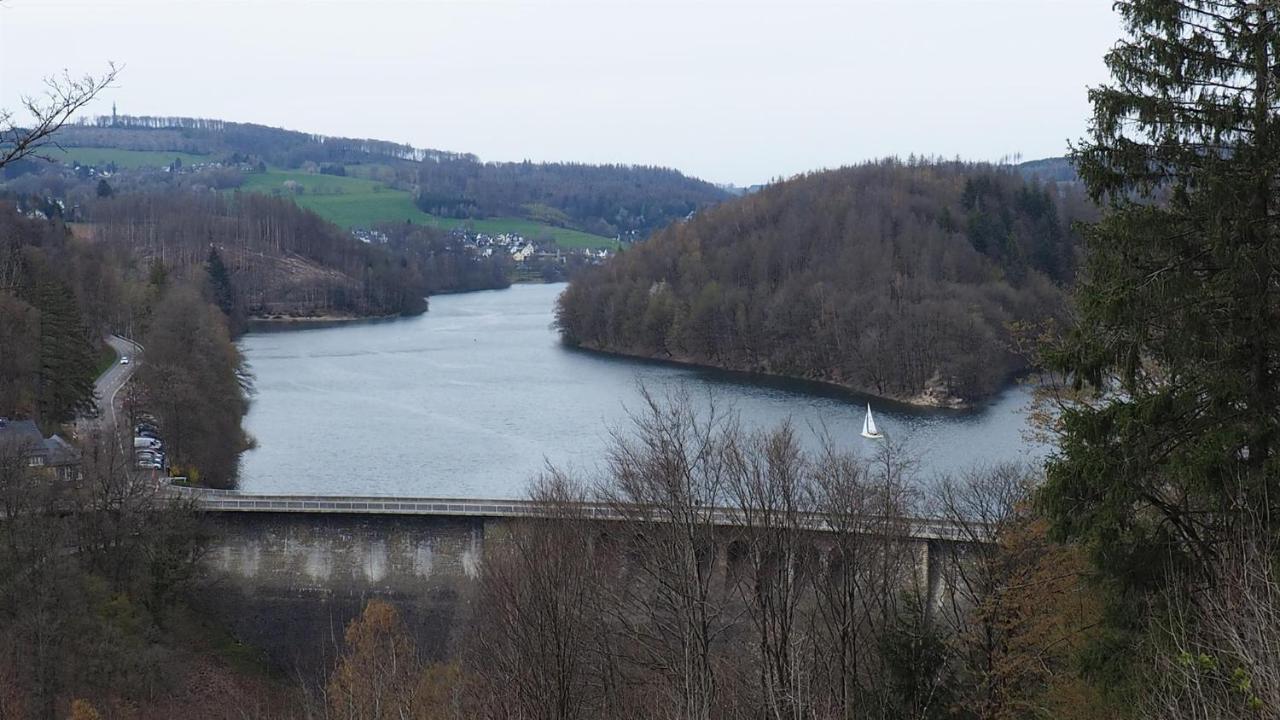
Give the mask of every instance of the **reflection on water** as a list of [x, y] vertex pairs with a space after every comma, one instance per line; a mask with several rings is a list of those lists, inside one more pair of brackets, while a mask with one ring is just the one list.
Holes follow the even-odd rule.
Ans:
[[[511, 289], [433, 297], [430, 312], [417, 318], [280, 332], [254, 332], [240, 343], [256, 377], [256, 393], [246, 424], [259, 446], [243, 456], [241, 490], [258, 493], [504, 497], [522, 496], [529, 479], [550, 463], [590, 474], [601, 466], [611, 430], [626, 430], [628, 408], [639, 408], [641, 385], [658, 395], [683, 387], [702, 406], [735, 413], [745, 427], [770, 427], [789, 419], [810, 445], [824, 432], [842, 446], [869, 453], [874, 443], [859, 436], [866, 399], [825, 386], [621, 358], [564, 348], [551, 327], [553, 303], [563, 285], [516, 285]], [[1045, 452], [1024, 438], [1028, 392], [1015, 386], [978, 411], [919, 410], [871, 400], [882, 430], [921, 454], [924, 474], [955, 470], [980, 463], [1035, 460]]]

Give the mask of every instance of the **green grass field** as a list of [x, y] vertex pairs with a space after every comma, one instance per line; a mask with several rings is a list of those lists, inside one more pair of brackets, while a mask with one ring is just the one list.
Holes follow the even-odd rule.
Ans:
[[[527, 238], [551, 236], [558, 245], [567, 248], [617, 248], [617, 242], [612, 239], [575, 230], [555, 227], [520, 218], [490, 218], [478, 220], [464, 220], [438, 217], [424, 213], [415, 206], [410, 192], [389, 188], [378, 182], [358, 177], [343, 177], [290, 171], [272, 170], [264, 174], [247, 175], [241, 190], [291, 196], [298, 204], [343, 227], [370, 227], [380, 222], [410, 222], [449, 229], [466, 225], [486, 234], [517, 233]], [[294, 181], [303, 189], [300, 194], [291, 194], [285, 188], [285, 182]]]
[[[268, 173], [246, 175], [241, 190], [292, 197], [299, 205], [342, 227], [371, 227], [377, 223], [405, 221], [449, 229], [465, 225], [487, 234], [516, 233], [531, 239], [549, 236], [563, 248], [615, 248], [619, 245], [614, 239], [565, 228], [556, 227], [521, 218], [509, 217], [463, 220], [437, 217], [424, 213], [416, 207], [409, 192], [390, 188], [367, 177], [337, 176], [271, 169]], [[100, 166], [113, 162], [122, 169], [168, 166], [177, 157], [185, 164], [208, 162], [212, 157], [182, 153], [127, 150], [108, 148], [71, 147], [63, 149], [50, 147], [46, 154], [55, 160]], [[349, 171], [366, 176], [382, 168], [378, 163], [348, 165]], [[295, 182], [304, 190], [299, 194], [292, 194], [283, 187], [288, 180]]]
[[125, 150], [110, 148], [71, 147], [64, 148], [46, 147], [40, 151], [42, 155], [63, 163], [88, 165], [101, 167], [113, 162], [120, 169], [134, 169], [148, 167], [162, 168], [170, 165], [175, 158], [180, 158], [184, 165], [211, 161], [211, 156], [174, 152]]

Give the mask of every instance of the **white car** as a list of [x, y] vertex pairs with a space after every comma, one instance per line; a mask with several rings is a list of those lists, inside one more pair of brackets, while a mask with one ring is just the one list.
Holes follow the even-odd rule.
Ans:
[[130, 362], [130, 358], [127, 356], [122, 356], [120, 362], [121, 365], [128, 365]]

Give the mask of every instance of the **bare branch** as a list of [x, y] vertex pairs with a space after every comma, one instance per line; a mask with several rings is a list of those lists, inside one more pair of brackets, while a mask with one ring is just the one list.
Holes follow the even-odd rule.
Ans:
[[100, 76], [86, 75], [77, 78], [64, 70], [62, 75], [45, 78], [45, 92], [40, 96], [22, 96], [21, 104], [31, 119], [29, 124], [20, 123], [12, 110], [0, 109], [0, 168], [29, 156], [42, 157], [40, 150], [52, 142], [52, 136], [80, 110], [103, 90], [112, 86], [121, 69], [110, 62], [108, 71]]

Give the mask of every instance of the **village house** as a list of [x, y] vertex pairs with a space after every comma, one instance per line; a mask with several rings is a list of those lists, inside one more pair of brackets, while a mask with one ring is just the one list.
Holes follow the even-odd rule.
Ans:
[[28, 467], [46, 468], [60, 480], [74, 480], [79, 471], [80, 455], [77, 449], [60, 436], [55, 434], [45, 438], [32, 420], [12, 420], [0, 417], [0, 455], [20, 455]]
[[512, 259], [518, 262], [524, 262], [534, 255], [536, 248], [530, 243], [517, 248], [513, 247], [511, 254]]

